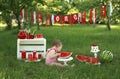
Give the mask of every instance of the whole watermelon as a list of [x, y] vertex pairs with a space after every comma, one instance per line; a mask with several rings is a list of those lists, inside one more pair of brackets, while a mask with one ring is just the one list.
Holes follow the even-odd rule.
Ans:
[[100, 53], [100, 62], [104, 63], [107, 62], [111, 62], [113, 59], [113, 54], [109, 51], [106, 50]]

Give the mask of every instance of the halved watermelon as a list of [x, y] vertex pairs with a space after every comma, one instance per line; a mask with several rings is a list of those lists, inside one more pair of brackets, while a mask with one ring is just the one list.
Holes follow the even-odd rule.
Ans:
[[93, 64], [98, 64], [98, 58], [91, 57], [82, 55], [76, 55], [76, 57], [79, 61], [83, 62], [87, 62]]
[[88, 61], [88, 56], [80, 55], [76, 55], [76, 57], [79, 61], [84, 62], [84, 61]]
[[62, 59], [69, 58], [72, 54], [72, 52], [59, 52], [61, 53], [60, 58], [64, 58]]

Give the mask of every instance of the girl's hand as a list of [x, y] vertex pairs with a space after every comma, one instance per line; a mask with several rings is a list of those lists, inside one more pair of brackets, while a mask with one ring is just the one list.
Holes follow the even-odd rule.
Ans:
[[57, 53], [57, 56], [60, 56], [61, 54], [62, 53]]

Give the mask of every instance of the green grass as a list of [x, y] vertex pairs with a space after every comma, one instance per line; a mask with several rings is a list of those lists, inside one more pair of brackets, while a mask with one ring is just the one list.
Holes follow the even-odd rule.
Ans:
[[[53, 40], [55, 39], [59, 39], [61, 40], [63, 44], [63, 48], [62, 51], [72, 51], [73, 53], [74, 60], [69, 63], [71, 64], [75, 63], [75, 67], [62, 67], [64, 68], [54, 66], [50, 67], [46, 65], [45, 66], [44, 59], [40, 62], [38, 63], [30, 62], [32, 63], [26, 63], [22, 61], [16, 59], [16, 52], [17, 36], [18, 30], [16, 29], [9, 31], [0, 31], [0, 79], [120, 79], [120, 54], [120, 41], [119, 43], [120, 37], [120, 27], [114, 26], [113, 26], [111, 31], [107, 31], [104, 25], [97, 25], [96, 29], [91, 26], [93, 25], [85, 25], [81, 26], [77, 25], [76, 26], [70, 27], [67, 26], [62, 29], [61, 27], [41, 27], [39, 31], [36, 32], [38, 33], [42, 33], [47, 40], [47, 48], [49, 48], [50, 47]], [[90, 47], [92, 43], [96, 43], [99, 47], [101, 51], [105, 50], [109, 50], [114, 54], [114, 58], [112, 62], [110, 63], [106, 63], [99, 65], [93, 65], [82, 63], [77, 60], [76, 61], [75, 55], [78, 54], [86, 55], [91, 56], [90, 51]], [[31, 28], [34, 29], [36, 29], [36, 27]]]

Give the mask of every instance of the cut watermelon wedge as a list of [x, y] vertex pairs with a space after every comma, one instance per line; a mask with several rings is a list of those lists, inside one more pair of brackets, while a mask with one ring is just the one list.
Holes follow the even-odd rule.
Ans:
[[72, 52], [59, 52], [62, 54], [58, 57], [60, 58], [64, 58], [62, 59], [69, 58], [72, 54]]
[[79, 61], [84, 62], [84, 61], [88, 61], [88, 56], [80, 55], [76, 55], [76, 57]]
[[76, 55], [76, 57], [79, 61], [83, 62], [87, 62], [93, 64], [98, 64], [98, 58], [91, 57], [82, 55]]

